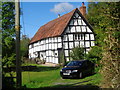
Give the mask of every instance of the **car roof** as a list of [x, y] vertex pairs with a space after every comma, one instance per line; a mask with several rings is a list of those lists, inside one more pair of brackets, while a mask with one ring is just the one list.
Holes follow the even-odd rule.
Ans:
[[70, 61], [73, 62], [84, 62], [89, 60], [72, 60], [74, 61]]

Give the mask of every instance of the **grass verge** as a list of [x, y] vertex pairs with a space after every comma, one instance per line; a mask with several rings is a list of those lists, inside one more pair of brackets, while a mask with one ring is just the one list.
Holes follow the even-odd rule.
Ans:
[[61, 68], [52, 67], [38, 66], [37, 67], [37, 68], [31, 71], [23, 71], [22, 74], [22, 79], [23, 81], [22, 85], [25, 86], [27, 87], [25, 88], [40, 88], [51, 87], [55, 88], [53, 87], [57, 88], [55, 87], [59, 88], [60, 86], [60, 88], [65, 87], [84, 86], [88, 85], [90, 86], [95, 85], [93, 86], [98, 86], [101, 80], [101, 75], [98, 73], [88, 77], [86, 77], [82, 79], [62, 79], [60, 76], [59, 72]]

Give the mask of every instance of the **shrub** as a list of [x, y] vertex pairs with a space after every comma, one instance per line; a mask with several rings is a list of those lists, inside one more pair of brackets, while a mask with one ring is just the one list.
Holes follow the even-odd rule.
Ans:
[[79, 46], [78, 46], [74, 48], [73, 48], [70, 54], [71, 59], [74, 60], [80, 60], [85, 58], [84, 48]]
[[92, 62], [96, 64], [95, 72], [98, 72], [99, 70], [102, 66], [100, 63], [100, 61], [102, 58], [102, 48], [97, 46], [93, 46], [92, 48], [91, 46], [90, 52], [89, 50], [88, 55], [87, 53], [85, 59], [86, 57], [86, 59], [91, 61]]

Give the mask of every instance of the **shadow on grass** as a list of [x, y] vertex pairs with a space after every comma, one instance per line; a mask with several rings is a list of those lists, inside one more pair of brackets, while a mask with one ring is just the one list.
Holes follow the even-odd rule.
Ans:
[[24, 71], [29, 71], [38, 72], [45, 71], [56, 70], [60, 68], [61, 67], [54, 67], [42, 66], [25, 66], [21, 69]]
[[[56, 85], [49, 88], [78, 88], [85, 89], [89, 89], [89, 88], [93, 90], [93, 89], [98, 90], [99, 90], [99, 87], [94, 85], [89, 84], [85, 85], [75, 85], [79, 83], [73, 83], [75, 84], [65, 85]], [[48, 88], [50, 87], [45, 87]]]
[[73, 84], [76, 86], [70, 85], [57, 85], [49, 87], [39, 88], [23, 88], [19, 89], [19, 90], [23, 89], [21, 90], [44, 90], [49, 89], [47, 90], [52, 89], [56, 89], [54, 90], [59, 89], [65, 89], [69, 90], [67, 89], [79, 88], [81, 90], [89, 90], [87, 89], [92, 90], [101, 90], [98, 86], [90, 84], [84, 85], [77, 85]]
[[[22, 66], [22, 71], [31, 71], [36, 72], [45, 71], [56, 70], [60, 68], [61, 67], [56, 67], [42, 66]], [[16, 67], [11, 67], [7, 68], [4, 68], [2, 69], [6, 72], [16, 71]]]

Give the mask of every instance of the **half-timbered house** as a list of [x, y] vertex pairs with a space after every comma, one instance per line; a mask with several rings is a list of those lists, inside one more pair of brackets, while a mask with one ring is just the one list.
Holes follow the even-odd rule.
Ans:
[[47, 62], [55, 63], [57, 64], [61, 62], [60, 59], [60, 57], [61, 53], [62, 53], [67, 61], [71, 60], [70, 59], [70, 55], [71, 49], [79, 45], [85, 49], [85, 53], [87, 53], [90, 49], [90, 47], [95, 45], [94, 41], [95, 41], [94, 33], [92, 28], [88, 22], [86, 21], [85, 16], [86, 8], [83, 4], [80, 8], [80, 9], [77, 8], [68, 13], [53, 20], [44, 25], [39, 29], [31, 40], [29, 46], [29, 58], [39, 58], [45, 60]]

